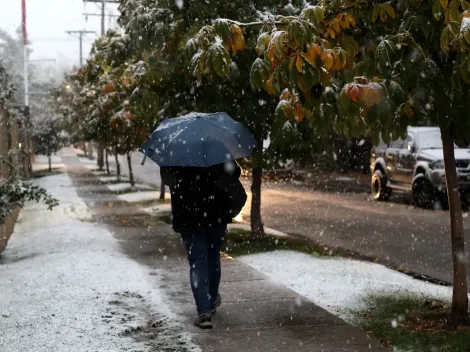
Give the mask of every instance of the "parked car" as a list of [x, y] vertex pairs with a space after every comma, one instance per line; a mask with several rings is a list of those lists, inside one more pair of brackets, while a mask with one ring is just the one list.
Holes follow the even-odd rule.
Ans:
[[[393, 190], [411, 193], [415, 204], [421, 207], [430, 208], [436, 201], [440, 201], [443, 207], [447, 207], [446, 183], [444, 167], [442, 142], [439, 127], [408, 127], [408, 134], [406, 140], [398, 140], [385, 145], [382, 141], [378, 147], [373, 148], [371, 155], [371, 161], [370, 166], [372, 175], [371, 182], [371, 189], [374, 200], [385, 201], [389, 199]], [[470, 191], [470, 149], [455, 147], [455, 156], [459, 186], [463, 199], [467, 202]]]

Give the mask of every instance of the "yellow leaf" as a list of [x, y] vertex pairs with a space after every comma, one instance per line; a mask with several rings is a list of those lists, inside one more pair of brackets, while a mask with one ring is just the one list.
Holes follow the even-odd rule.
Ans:
[[338, 20], [334, 20], [332, 26], [332, 27], [336, 33], [339, 33], [341, 30], [340, 25]]
[[296, 62], [296, 67], [298, 72], [302, 73], [303, 71], [302, 64], [303, 66], [302, 57], [299, 55], [297, 55]]
[[411, 107], [407, 104], [406, 106], [405, 104], [404, 110], [406, 114], [409, 118], [412, 118], [414, 115], [414, 113]]
[[394, 8], [389, 4], [388, 3], [384, 3], [383, 5], [382, 3], [382, 7], [390, 17], [395, 18], [396, 16]]
[[243, 30], [238, 25], [234, 24], [232, 24], [231, 29], [233, 34], [235, 35], [239, 35], [243, 36]]
[[345, 29], [349, 28], [350, 24], [349, 17], [346, 15], [344, 15], [342, 19], [341, 23], [340, 23], [342, 28]]
[[276, 92], [273, 87], [273, 81], [274, 75], [271, 75], [267, 81], [266, 84], [266, 90], [270, 95], [274, 95]]
[[447, 9], [448, 4], [448, 0], [440, 0], [441, 6], [445, 9]]
[[236, 34], [234, 39], [235, 43], [235, 47], [236, 47], [238, 51], [243, 51], [245, 46], [245, 40], [243, 34], [240, 35]]
[[314, 58], [313, 60], [309, 55], [305, 53], [301, 53], [300, 55], [313, 67], [316, 67], [316, 63]]
[[269, 44], [268, 49], [268, 59], [272, 62], [275, 58], [275, 48], [272, 40]]
[[294, 104], [294, 116], [297, 122], [299, 122], [303, 120], [305, 116], [305, 109], [304, 109], [299, 101], [296, 101]]
[[232, 42], [231, 46], [233, 54], [234, 55], [236, 55], [238, 50], [237, 51], [237, 47], [235, 43], [236, 42]]
[[334, 30], [332, 29], [330, 29], [329, 34], [332, 39], [336, 39], [335, 38], [336, 35]]
[[329, 71], [333, 68], [335, 57], [333, 50], [329, 49], [328, 49], [324, 51], [321, 56], [321, 59], [326, 69]]
[[319, 55], [321, 55], [323, 51], [322, 47], [320, 45], [316, 44], [312, 44], [313, 48], [314, 46], [315, 52]]
[[356, 26], [356, 22], [355, 18], [351, 15], [348, 15], [349, 20], [352, 27], [354, 28]]

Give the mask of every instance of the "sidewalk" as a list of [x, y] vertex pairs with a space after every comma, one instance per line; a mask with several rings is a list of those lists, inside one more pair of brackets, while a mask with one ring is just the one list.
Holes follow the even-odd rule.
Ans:
[[[104, 189], [97, 193], [99, 186], [98, 179], [79, 163], [75, 156], [65, 156], [61, 159], [67, 167], [81, 197], [89, 207], [97, 222], [106, 225], [108, 229], [120, 243], [121, 248], [129, 257], [151, 269], [150, 276], [160, 278], [158, 289], [165, 293], [172, 311], [181, 317], [181, 323], [185, 331], [189, 331], [194, 341], [205, 351], [337, 351], [365, 352], [374, 351], [386, 351], [378, 343], [368, 338], [364, 332], [351, 326], [319, 307], [309, 300], [284, 287], [273, 282], [257, 271], [245, 264], [233, 259], [223, 258], [223, 273], [221, 292], [224, 303], [214, 319], [214, 329], [210, 331], [201, 331], [192, 325], [195, 313], [194, 303], [189, 286], [188, 269], [185, 252], [178, 235], [173, 233], [170, 226], [158, 221], [153, 217], [141, 211], [135, 206], [130, 206]], [[133, 335], [137, 339], [142, 338], [142, 334], [137, 332]]]

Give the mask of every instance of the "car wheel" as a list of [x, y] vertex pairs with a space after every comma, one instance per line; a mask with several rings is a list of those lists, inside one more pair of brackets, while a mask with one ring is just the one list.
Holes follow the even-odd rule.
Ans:
[[436, 192], [431, 182], [424, 177], [418, 177], [414, 182], [412, 188], [413, 201], [416, 206], [421, 208], [428, 209], [432, 208], [434, 203], [436, 200]]
[[391, 194], [391, 190], [387, 185], [387, 178], [380, 169], [376, 170], [372, 176], [371, 183], [371, 190], [373, 198], [377, 201], [388, 201], [390, 198]]

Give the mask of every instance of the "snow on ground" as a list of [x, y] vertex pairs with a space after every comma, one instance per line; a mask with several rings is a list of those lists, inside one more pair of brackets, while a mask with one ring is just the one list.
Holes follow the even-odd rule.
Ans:
[[90, 170], [94, 170], [98, 169], [98, 166], [95, 164], [84, 164], [83, 166], [88, 169]]
[[[131, 191], [132, 189], [130, 183], [121, 183], [117, 184], [112, 184], [106, 185], [109, 190], [112, 191], [116, 192], [127, 191]], [[150, 186], [142, 184], [136, 184], [133, 189], [142, 190], [151, 190], [154, 189]]]
[[167, 351], [201, 351], [192, 342], [189, 334], [184, 332], [178, 321], [178, 317], [171, 312], [159, 287], [158, 276], [150, 276], [148, 270], [120, 252], [118, 244], [106, 227], [96, 223], [78, 221], [89, 216], [66, 174], [42, 178], [38, 182], [60, 200], [61, 204], [51, 212], [42, 205], [28, 203], [20, 216], [20, 221], [0, 261], [0, 332], [0, 351], [70, 352]]
[[[160, 192], [152, 191], [140, 191], [142, 192], [137, 192], [122, 194], [118, 195], [118, 198], [124, 201], [131, 203], [136, 203], [154, 200], [158, 200], [160, 195]], [[170, 195], [166, 191], [165, 197], [166, 199], [170, 199]]]
[[[32, 166], [32, 170], [35, 171], [41, 171], [48, 170], [49, 166], [49, 162], [47, 156], [40, 155], [36, 155], [38, 156], [35, 156], [35, 160]], [[65, 168], [65, 166], [62, 162], [61, 158], [59, 156], [53, 155], [51, 157], [51, 165], [52, 169], [61, 169]]]
[[96, 168], [97, 163], [96, 160], [92, 160], [88, 158], [78, 157], [79, 161], [83, 164], [90, 165], [94, 165]]
[[445, 300], [450, 299], [452, 293], [451, 288], [440, 286], [417, 280], [378, 264], [340, 258], [334, 258], [316, 257], [302, 253], [290, 251], [277, 251], [244, 256], [237, 259], [268, 275], [272, 279], [283, 284], [299, 294], [306, 297], [330, 312], [349, 322], [353, 320], [352, 312], [358, 312], [366, 308], [365, 298], [371, 294], [414, 295]]
[[[116, 182], [117, 180], [117, 176], [101, 176], [100, 178], [99, 176], [99, 181], [103, 183], [110, 182]], [[126, 177], [122, 177], [121, 175], [120, 180], [121, 181], [128, 181], [128, 178]]]
[[30, 203], [21, 211], [21, 215], [15, 226], [15, 233], [25, 233], [35, 230], [69, 223], [71, 219], [78, 220], [93, 220], [91, 213], [86, 205], [76, 193], [69, 176], [65, 174], [50, 176], [41, 178], [35, 181], [39, 186], [47, 189], [52, 196], [60, 201], [60, 206], [56, 208], [51, 212], [45, 212], [45, 206], [39, 203]]

